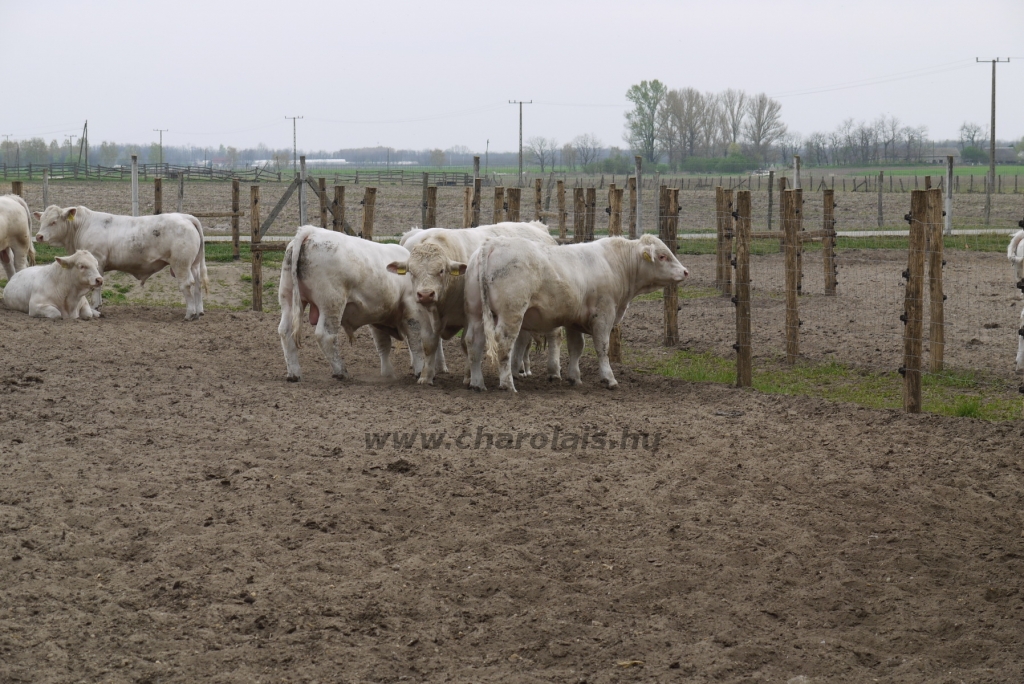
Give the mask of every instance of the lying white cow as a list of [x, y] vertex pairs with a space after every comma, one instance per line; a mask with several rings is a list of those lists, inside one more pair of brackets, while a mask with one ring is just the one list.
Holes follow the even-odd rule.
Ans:
[[[466, 326], [464, 287], [466, 264], [472, 255], [489, 237], [521, 237], [539, 243], [553, 246], [558, 245], [542, 222], [535, 221], [530, 223], [507, 222], [465, 229], [430, 228], [426, 230], [414, 229], [404, 235], [401, 242], [410, 252], [408, 260], [394, 262], [388, 265], [388, 271], [409, 277], [418, 302], [425, 314], [421, 327], [424, 361], [424, 368], [418, 380], [419, 384], [433, 384], [438, 363], [443, 371], [447, 371], [440, 353], [442, 339], [448, 340]], [[529, 346], [533, 338], [525, 332], [517, 345], [514, 357], [518, 369], [522, 366], [522, 374], [529, 374]], [[559, 378], [559, 346], [553, 334], [548, 341], [548, 371], [551, 378]], [[471, 379], [468, 366], [465, 375], [466, 384]]]
[[[1007, 256], [1014, 269], [1016, 282], [1015, 286], [1019, 289], [1019, 298], [1024, 298], [1024, 230], [1019, 230], [1012, 238], [1008, 246], [1007, 252]], [[1024, 220], [1020, 223], [1024, 224]]]
[[[83, 206], [64, 208], [50, 206], [41, 213], [35, 213], [41, 224], [36, 237], [37, 241], [61, 245], [67, 252], [85, 248], [96, 257], [101, 272], [118, 270], [136, 277], [143, 285], [150, 276], [169, 266], [186, 303], [186, 320], [197, 320], [203, 313], [202, 291], [208, 289], [203, 230], [198, 219], [189, 215], [174, 213], [134, 217], [95, 212]], [[97, 288], [93, 294], [93, 306], [98, 309], [102, 305], [101, 289]]]
[[31, 213], [25, 200], [17, 195], [0, 195], [0, 260], [8, 280], [17, 272], [35, 263], [35, 252], [31, 234]]
[[56, 258], [54, 264], [27, 267], [12, 276], [3, 291], [3, 302], [8, 308], [26, 313], [34, 317], [90, 320], [99, 317], [99, 313], [91, 308], [85, 295], [90, 291], [102, 286], [103, 281], [97, 260], [87, 250], [79, 250], [70, 256]]
[[282, 266], [279, 294], [281, 321], [278, 329], [287, 368], [287, 380], [299, 381], [301, 376], [298, 354], [302, 315], [307, 302], [310, 308], [309, 319], [320, 347], [331, 366], [334, 378], [345, 379], [348, 375], [338, 347], [339, 331], [344, 330], [351, 342], [357, 328], [369, 324], [380, 358], [382, 376], [395, 377], [391, 362], [392, 338], [407, 340], [415, 372], [420, 372], [422, 366], [418, 311], [409, 279], [387, 272], [388, 263], [407, 260], [409, 252], [402, 246], [382, 244], [311, 226], [302, 226], [286, 249]]
[[471, 258], [466, 276], [466, 308], [469, 321], [465, 335], [472, 367], [471, 388], [485, 390], [481, 367], [485, 344], [488, 356], [499, 364], [500, 388], [515, 391], [510, 366], [510, 350], [521, 331], [549, 332], [560, 326], [565, 326], [569, 356], [569, 381], [575, 385], [581, 384], [579, 362], [584, 346], [584, 333], [592, 335], [598, 358], [601, 380], [609, 389], [617, 386], [608, 358], [609, 337], [612, 329], [621, 319], [630, 301], [637, 295], [682, 282], [688, 275], [688, 271], [662, 241], [650, 234], [635, 240], [613, 237], [591, 242], [554, 247], [516, 238], [494, 238], [487, 240]]

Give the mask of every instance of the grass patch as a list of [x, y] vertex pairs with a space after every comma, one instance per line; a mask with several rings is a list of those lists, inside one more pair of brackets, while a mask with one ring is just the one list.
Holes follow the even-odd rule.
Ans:
[[[851, 403], [878, 409], [902, 409], [903, 378], [896, 372], [881, 373], [856, 369], [835, 361], [820, 363], [802, 363], [792, 366], [770, 361], [754, 367], [753, 388], [765, 394], [773, 394], [817, 397], [833, 401]], [[941, 415], [977, 418], [994, 421], [1019, 419], [1021, 408], [1016, 389], [975, 371], [948, 370], [938, 374], [924, 374], [922, 378], [922, 395], [924, 411]], [[650, 372], [691, 382], [709, 382], [734, 385], [736, 380], [735, 361], [706, 352], [677, 351], [672, 357], [655, 363]]]
[[7, 282], [7, 280], [5, 279], [0, 279], [0, 289], [4, 288], [6, 286]]

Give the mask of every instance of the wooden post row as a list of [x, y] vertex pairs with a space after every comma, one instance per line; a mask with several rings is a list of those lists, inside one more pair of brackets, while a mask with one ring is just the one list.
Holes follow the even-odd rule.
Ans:
[[[664, 289], [664, 321], [665, 333], [663, 342], [664, 346], [675, 346], [678, 342], [678, 288], [675, 284]], [[669, 188], [665, 193], [666, 197], [665, 208], [663, 241], [672, 253], [676, 254], [677, 244], [678, 216], [679, 209], [678, 188]]]
[[752, 355], [750, 285], [750, 266], [749, 259], [751, 224], [751, 200], [750, 191], [740, 191], [737, 195], [735, 291], [737, 341], [736, 345], [737, 357], [737, 387], [750, 387], [752, 383]]
[[494, 201], [493, 224], [501, 223], [504, 219], [506, 210], [505, 203], [505, 188], [501, 186], [496, 186], [494, 189]]
[[922, 410], [921, 387], [921, 361], [923, 346], [923, 286], [927, 238], [926, 223], [929, 219], [927, 191], [914, 190], [911, 194], [911, 214], [908, 255], [908, 268], [904, 275], [907, 280], [905, 291], [904, 332], [904, 362], [901, 371], [904, 377], [904, 409], [909, 413], [918, 413]]
[[785, 254], [786, 334], [786, 361], [790, 364], [795, 363], [799, 355], [799, 329], [800, 325], [798, 303], [798, 276], [797, 251], [799, 247], [798, 227], [796, 210], [802, 191], [798, 190], [783, 190], [781, 200], [784, 250]]
[[364, 193], [364, 199], [362, 200], [363, 208], [363, 217], [362, 232], [361, 236], [365, 239], [369, 240], [373, 240], [373, 225], [374, 219], [377, 188], [373, 187], [366, 187]]
[[239, 232], [240, 228], [239, 216], [240, 208], [240, 182], [237, 178], [232, 181], [232, 196], [231, 209], [232, 213], [231, 222], [232, 252], [232, 260], [240, 260], [240, 236]]
[[257, 249], [251, 249], [261, 243], [260, 222], [260, 187], [254, 184], [251, 188], [250, 203], [250, 231], [252, 295], [252, 310], [262, 312], [262, 252]]
[[23, 197], [23, 181], [17, 180], [12, 182], [12, 194]]
[[506, 220], [513, 222], [520, 222], [520, 210], [521, 188], [516, 187], [514, 188], [507, 188], [506, 192], [507, 208]]

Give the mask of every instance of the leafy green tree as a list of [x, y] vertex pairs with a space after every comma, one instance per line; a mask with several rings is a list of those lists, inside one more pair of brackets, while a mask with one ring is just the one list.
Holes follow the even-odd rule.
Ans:
[[961, 161], [964, 163], [977, 164], [988, 163], [989, 155], [987, 151], [975, 146], [965, 146], [961, 153]]
[[631, 86], [625, 96], [633, 105], [633, 110], [626, 112], [626, 131], [623, 138], [634, 151], [640, 154], [650, 162], [654, 163], [660, 158], [662, 150], [658, 134], [658, 114], [664, 103], [669, 89], [657, 79], [650, 81], [643, 81], [639, 84]]

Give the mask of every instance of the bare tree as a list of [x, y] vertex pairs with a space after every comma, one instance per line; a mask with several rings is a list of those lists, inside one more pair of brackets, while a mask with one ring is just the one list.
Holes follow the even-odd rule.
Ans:
[[983, 129], [979, 124], [965, 121], [961, 126], [959, 130], [961, 152], [966, 147], [976, 147], [977, 138], [983, 135]]
[[561, 149], [561, 158], [562, 164], [571, 170], [576, 172], [577, 166], [576, 152], [571, 142], [564, 144]]
[[810, 161], [817, 165], [826, 165], [829, 163], [828, 150], [828, 139], [826, 134], [822, 132], [813, 132], [807, 138], [805, 142], [805, 147]]
[[541, 173], [545, 172], [548, 165], [554, 165], [555, 156], [558, 149], [558, 144], [556, 140], [547, 138], [540, 136], [536, 136], [527, 140], [527, 150], [531, 159], [537, 162], [541, 168]]
[[786, 126], [781, 120], [780, 114], [781, 104], [763, 93], [750, 97], [747, 108], [747, 115], [743, 128], [747, 140], [756, 154], [766, 161], [768, 151], [772, 144], [786, 132]]
[[576, 161], [584, 168], [593, 163], [596, 162], [602, 146], [602, 144], [595, 134], [582, 134], [574, 138], [572, 143], [576, 156]]
[[899, 137], [899, 133], [902, 123], [896, 116], [891, 116], [887, 118], [883, 117], [884, 129], [884, 137], [883, 141], [885, 149], [885, 161], [896, 160], [896, 148]]
[[746, 115], [747, 96], [744, 90], [727, 89], [719, 95], [719, 99], [725, 119], [730, 143], [737, 143], [741, 133], [743, 121]]

